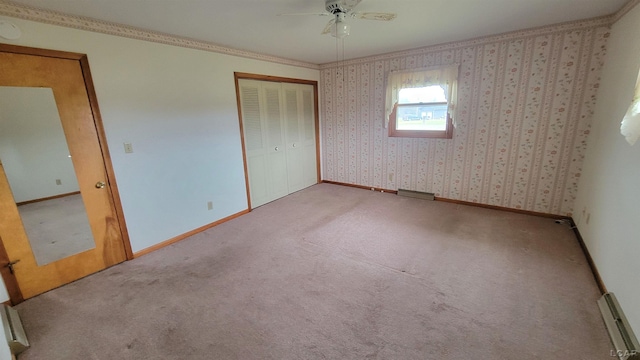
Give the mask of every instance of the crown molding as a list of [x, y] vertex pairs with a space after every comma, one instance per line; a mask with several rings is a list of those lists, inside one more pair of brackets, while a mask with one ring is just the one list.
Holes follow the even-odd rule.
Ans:
[[[386, 60], [397, 58], [401, 58], [409, 56], [422, 55], [429, 53], [456, 49], [498, 42], [509, 41], [524, 38], [594, 28], [604, 26], [611, 26], [616, 14], [583, 20], [579, 20], [514, 31], [495, 35], [491, 35], [479, 37], [461, 41], [451, 42], [423, 47], [360, 58], [343, 61], [320, 64], [320, 70], [377, 61]], [[632, 2], [638, 2], [639, 0], [632, 0]]]
[[640, 4], [640, 0], [631, 0], [625, 4], [620, 10], [613, 15], [612, 23], [614, 23], [618, 21], [630, 11], [637, 5]]
[[305, 62], [226, 47], [216, 44], [167, 34], [99, 20], [87, 17], [76, 16], [0, 0], [0, 15], [48, 24], [88, 31], [169, 45], [206, 51], [286, 65], [315, 69], [319, 69], [319, 65]]
[[143, 29], [99, 20], [87, 17], [77, 16], [0, 0], [0, 15], [54, 25], [157, 43], [212, 52], [287, 65], [321, 70], [335, 67], [423, 54], [491, 43], [563, 32], [580, 30], [603, 26], [610, 26], [619, 20], [636, 6], [640, 4], [640, 0], [631, 0], [614, 14], [595, 18], [568, 22], [509, 32], [501, 34], [479, 37], [466, 40], [433, 45], [343, 61], [339, 63], [333, 62], [320, 65], [227, 47], [212, 43]]

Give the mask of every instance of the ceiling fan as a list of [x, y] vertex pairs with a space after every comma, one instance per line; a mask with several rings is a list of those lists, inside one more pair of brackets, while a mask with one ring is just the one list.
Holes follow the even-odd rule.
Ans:
[[331, 16], [334, 18], [329, 21], [322, 32], [322, 34], [327, 34], [331, 33], [335, 38], [343, 38], [349, 35], [350, 31], [350, 25], [344, 20], [348, 17], [353, 18], [371, 20], [389, 21], [395, 19], [397, 15], [393, 13], [367, 12], [355, 12], [354, 8], [364, 0], [325, 0], [325, 8], [326, 12], [320, 13], [280, 14], [283, 15], [306, 15]]

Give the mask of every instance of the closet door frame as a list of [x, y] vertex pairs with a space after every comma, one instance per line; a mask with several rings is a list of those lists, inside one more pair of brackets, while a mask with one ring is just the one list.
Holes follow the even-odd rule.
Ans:
[[320, 161], [319, 116], [318, 93], [318, 82], [313, 80], [308, 80], [282, 77], [266, 75], [238, 72], [234, 72], [234, 78], [236, 89], [236, 95], [239, 118], [239, 122], [245, 179], [245, 184], [247, 196], [248, 210], [252, 210], [249, 181], [248, 176], [248, 167], [242, 115], [242, 105], [240, 99], [240, 89], [238, 81], [241, 79], [255, 80], [282, 83], [304, 84], [313, 86], [313, 91], [315, 126], [316, 160], [316, 183], [320, 183], [321, 179], [320, 170]]

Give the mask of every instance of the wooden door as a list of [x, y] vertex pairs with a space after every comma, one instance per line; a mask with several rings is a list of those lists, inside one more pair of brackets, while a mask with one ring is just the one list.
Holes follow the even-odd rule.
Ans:
[[126, 260], [130, 249], [115, 185], [100, 122], [85, 55], [65, 53], [3, 45], [0, 49], [0, 86], [9, 87], [48, 88], [52, 89], [62, 127], [86, 212], [91, 234], [95, 243], [94, 248], [42, 265], [37, 262], [35, 257], [3, 166], [0, 166], [0, 236], [22, 296], [26, 299]]

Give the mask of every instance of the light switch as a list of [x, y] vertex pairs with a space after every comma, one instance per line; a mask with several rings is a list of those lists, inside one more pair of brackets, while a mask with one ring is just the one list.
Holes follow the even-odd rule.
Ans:
[[125, 153], [133, 153], [133, 148], [131, 143], [124, 143], [124, 149]]

